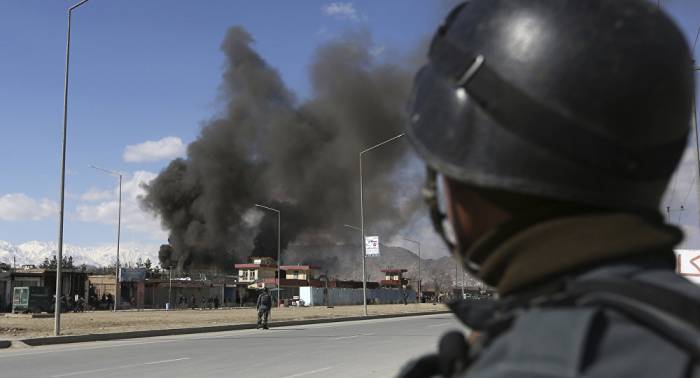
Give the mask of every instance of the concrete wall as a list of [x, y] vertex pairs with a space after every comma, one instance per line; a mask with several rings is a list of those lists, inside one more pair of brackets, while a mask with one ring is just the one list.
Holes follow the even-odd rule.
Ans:
[[[345, 305], [362, 304], [362, 300], [363, 296], [362, 289], [336, 288], [329, 288], [328, 291], [329, 304], [324, 303], [324, 289], [313, 287], [301, 287], [299, 290], [299, 296], [305, 303], [308, 306], [333, 305]], [[410, 289], [404, 290], [398, 289], [380, 288], [378, 289], [367, 289], [367, 298], [369, 303], [388, 304], [403, 302], [403, 293], [405, 290], [407, 303], [416, 303], [416, 292]]]
[[[229, 306], [233, 306], [237, 305], [237, 295], [233, 287], [226, 287], [226, 291], [222, 286], [215, 286], [213, 287], [173, 287], [171, 296], [172, 302], [172, 308], [177, 308], [179, 304], [179, 299], [182, 294], [187, 300], [187, 307], [191, 307], [191, 298], [194, 294], [197, 307], [201, 307], [202, 296], [206, 299], [215, 297], [219, 299], [219, 307]], [[168, 302], [168, 287], [166, 283], [162, 285], [150, 285], [145, 287], [144, 294], [144, 306], [147, 308], [165, 308], [165, 303]]]
[[96, 295], [100, 298], [104, 294], [112, 294], [114, 297], [116, 294], [116, 275], [93, 275], [88, 277], [89, 284], [94, 285]]

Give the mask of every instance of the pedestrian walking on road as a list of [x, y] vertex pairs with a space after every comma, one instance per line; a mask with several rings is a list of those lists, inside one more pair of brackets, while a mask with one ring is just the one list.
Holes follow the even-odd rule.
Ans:
[[272, 298], [267, 288], [265, 288], [263, 292], [258, 296], [256, 306], [258, 313], [257, 328], [269, 329], [267, 325], [269, 313], [271, 309], [272, 305]]
[[451, 331], [441, 338], [437, 352], [410, 363], [398, 377], [697, 377], [700, 370], [700, 288], [674, 272], [674, 249], [683, 239], [682, 229], [667, 223], [660, 211], [662, 197], [687, 145], [695, 90], [693, 62], [689, 46], [678, 26], [655, 1], [627, 0], [470, 0], [456, 7], [439, 27], [429, 48], [428, 61], [416, 75], [408, 107], [406, 135], [427, 166], [424, 193], [434, 228], [463, 267], [497, 290], [498, 297], [462, 300], [449, 304], [455, 314], [472, 332], [467, 340], [463, 332]]

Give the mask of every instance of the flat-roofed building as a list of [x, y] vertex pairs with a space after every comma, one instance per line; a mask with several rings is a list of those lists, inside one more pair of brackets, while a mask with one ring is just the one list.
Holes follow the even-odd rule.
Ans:
[[[13, 288], [18, 287], [47, 287], [52, 296], [55, 294], [56, 274], [56, 270], [52, 269], [36, 268], [32, 265], [28, 265], [26, 268], [16, 269], [4, 272], [0, 272], [0, 312], [6, 311], [10, 311], [12, 302]], [[88, 293], [87, 273], [79, 269], [72, 269], [62, 268], [62, 280], [61, 291], [64, 296], [69, 297], [73, 297], [77, 294], [85, 299]]]
[[235, 264], [234, 266], [238, 273], [238, 283], [254, 284], [257, 282], [272, 280], [274, 281], [277, 277], [277, 265], [274, 259], [267, 257], [251, 257], [248, 263]]
[[402, 276], [408, 271], [405, 269], [400, 269], [388, 268], [386, 269], [382, 269], [381, 272], [385, 273], [385, 279], [380, 282], [381, 286], [388, 287], [402, 287], [408, 283], [407, 279]]
[[288, 280], [305, 280], [305, 281], [318, 279], [318, 272], [321, 268], [319, 266], [309, 265], [284, 265], [279, 268], [285, 272], [284, 277]]

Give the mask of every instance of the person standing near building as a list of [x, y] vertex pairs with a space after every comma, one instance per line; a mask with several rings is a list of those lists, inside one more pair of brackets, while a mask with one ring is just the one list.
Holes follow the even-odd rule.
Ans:
[[257, 324], [257, 328], [269, 329], [267, 325], [269, 315], [272, 305], [272, 298], [267, 288], [265, 288], [263, 292], [258, 296], [257, 301], [256, 308], [258, 313]]
[[693, 63], [688, 44], [678, 26], [654, 1], [632, 0], [471, 0], [453, 9], [433, 38], [426, 65], [417, 73], [408, 109], [406, 135], [428, 168], [424, 190], [434, 227], [462, 266], [497, 290], [499, 298], [453, 302], [451, 309], [473, 332], [467, 340], [461, 331], [443, 335], [437, 352], [410, 363], [399, 377], [697, 377], [700, 371], [700, 288], [674, 273], [674, 248], [684, 239], [681, 229], [666, 223], [659, 210], [661, 199], [686, 147], [695, 88]]

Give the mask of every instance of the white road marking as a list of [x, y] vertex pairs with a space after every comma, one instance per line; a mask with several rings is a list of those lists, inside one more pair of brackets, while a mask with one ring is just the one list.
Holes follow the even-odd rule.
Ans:
[[191, 358], [187, 357], [183, 357], [183, 358], [172, 359], [168, 360], [164, 360], [151, 362], [143, 363], [143, 365], [152, 365], [165, 363], [179, 361], [184, 360], [188, 360]]
[[[15, 351], [11, 350], [0, 351], [0, 359], [54, 353], [93, 350], [134, 346], [162, 343], [168, 343], [183, 340], [197, 340], [213, 338], [224, 338], [238, 335], [253, 334], [257, 334], [256, 330], [232, 330], [226, 331], [213, 332], [208, 335], [217, 335], [215, 336], [207, 336], [207, 334], [198, 334], [157, 336], [145, 339], [151, 341], [135, 342], [139, 339], [111, 340], [91, 342], [49, 345], [32, 347], [29, 350], [25, 349]], [[309, 324], [301, 326], [297, 325], [275, 328], [275, 330], [295, 331], [295, 328], [301, 327], [308, 328], [331, 328], [348, 327], [360, 324], [373, 324], [400, 321], [405, 321], [417, 318], [428, 319], [432, 319], [445, 316], [445, 314], [413, 316], [394, 318], [370, 319], [360, 319], [349, 321], [325, 323]], [[430, 325], [428, 327], [440, 326], [444, 324]]]
[[325, 367], [319, 369], [303, 372], [283, 377], [284, 378], [292, 378], [310, 375], [326, 371], [332, 369], [332, 367]]
[[438, 327], [446, 326], [454, 324], [450, 322], [451, 323], [442, 323], [430, 325], [426, 326], [429, 328]]
[[[72, 376], [79, 375], [89, 374], [107, 371], [116, 369], [113, 367], [105, 368], [90, 370], [79, 371], [56, 375], [52, 375], [51, 377], [55, 378]], [[119, 366], [119, 369], [121, 369], [150, 365], [161, 364], [165, 363], [185, 360], [189, 360], [189, 357], [185, 357], [181, 358], [175, 359], [156, 361], [137, 364]]]
[[371, 336], [375, 334], [373, 333], [368, 333], [364, 334], [359, 334], [355, 335], [345, 336], [334, 338], [334, 340], [348, 339], [353, 338], [364, 336]]
[[[178, 340], [157, 340], [159, 341], [137, 342], [125, 342], [117, 344], [111, 344], [111, 343], [116, 341], [100, 341], [100, 343], [110, 343], [110, 344], [90, 347], [75, 347], [75, 344], [66, 344], [62, 345], [58, 344], [54, 345], [31, 347], [32, 348], [47, 348], [56, 347], [56, 349], [42, 350], [20, 353], [14, 353], [10, 351], [6, 353], [0, 353], [0, 359], [5, 358], [34, 355], [53, 353], [90, 350], [104, 349], [140, 345], [144, 345], [162, 343], [176, 342]], [[86, 342], [90, 344], [95, 342]]]

